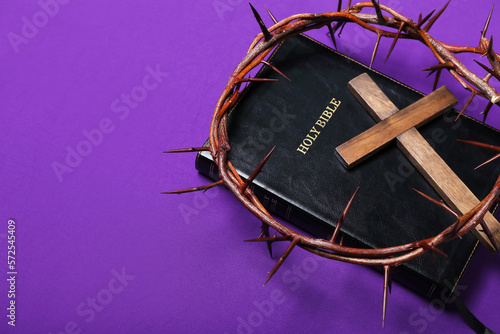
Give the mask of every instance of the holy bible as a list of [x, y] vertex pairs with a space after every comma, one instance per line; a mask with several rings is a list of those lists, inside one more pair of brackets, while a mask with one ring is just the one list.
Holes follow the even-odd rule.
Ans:
[[[345, 206], [358, 186], [359, 190], [341, 230], [345, 242], [358, 247], [380, 248], [409, 243], [434, 236], [453, 223], [456, 219], [444, 210], [421, 196], [415, 189], [439, 200], [439, 195], [397, 147], [392, 143], [372, 157], [347, 170], [335, 155], [335, 148], [377, 124], [347, 88], [348, 82], [362, 73], [367, 73], [398, 108], [402, 109], [422, 98], [423, 94], [359, 63], [303, 35], [286, 39], [274, 51], [269, 61], [288, 77], [290, 82], [266, 66], [257, 73], [258, 77], [279, 79], [275, 82], [252, 82], [230, 114], [228, 121], [228, 132], [231, 149], [228, 156], [242, 177], [247, 178], [271, 149], [277, 147], [251, 187], [266, 208], [312, 236], [326, 239], [330, 237]], [[474, 171], [474, 168], [491, 157], [494, 153], [457, 140], [470, 140], [499, 145], [500, 132], [465, 116], [457, 118], [457, 110], [452, 110], [419, 128], [422, 135], [449, 166], [480, 200], [488, 194], [500, 172], [500, 164], [490, 163]], [[432, 299], [445, 290], [450, 294], [460, 280], [478, 245], [478, 240], [470, 233], [463, 237], [438, 246], [448, 257], [426, 254], [399, 267], [393, 274], [394, 280]], [[199, 152], [196, 158], [196, 170], [213, 179], [218, 179], [218, 171], [209, 152]]]

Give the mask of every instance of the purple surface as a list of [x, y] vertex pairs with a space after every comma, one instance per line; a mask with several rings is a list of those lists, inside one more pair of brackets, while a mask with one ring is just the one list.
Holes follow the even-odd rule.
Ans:
[[[467, 332], [467, 327], [455, 312], [442, 312], [439, 299], [431, 303], [395, 283], [389, 302], [385, 329], [381, 329], [382, 276], [368, 268], [324, 260], [301, 250], [294, 251], [273, 279], [264, 287], [263, 282], [276, 260], [270, 259], [265, 246], [241, 242], [258, 234], [260, 223], [225, 189], [180, 196], [159, 195], [161, 191], [179, 189], [209, 182], [194, 170], [194, 154], [164, 155], [161, 150], [201, 145], [207, 137], [211, 113], [228, 77], [259, 30], [247, 3], [239, 0], [182, 1], [70, 1], [28, 0], [20, 2], [4, 2], [0, 7], [0, 129], [2, 133], [0, 175], [0, 333], [266, 333], [270, 332], [421, 333]], [[490, 329], [500, 330], [499, 306], [500, 258], [481, 248], [474, 258], [459, 291], [469, 307]], [[436, 63], [429, 51], [416, 42], [400, 41], [387, 64], [382, 64], [391, 41], [383, 39], [374, 67], [428, 94], [434, 81], [420, 70]], [[476, 45], [493, 1], [454, 2], [430, 31], [437, 39], [459, 45]], [[336, 11], [335, 1], [254, 1], [253, 5], [264, 15], [266, 5], [279, 19], [301, 12]], [[365, 63], [369, 61], [375, 37], [352, 24], [347, 26], [338, 42], [340, 50]], [[8, 219], [16, 222], [16, 328], [8, 325], [7, 245]], [[420, 11], [425, 14], [446, 2], [392, 0], [383, 2], [416, 20]], [[445, 72], [443, 80], [458, 97], [461, 108], [469, 95]], [[496, 8], [488, 35], [499, 33], [500, 11]], [[477, 101], [467, 111], [478, 118], [485, 101]], [[489, 123], [500, 128], [497, 106], [493, 107]], [[309, 34], [331, 46], [323, 29]], [[466, 56], [467, 62], [479, 73], [485, 73]], [[138, 102], [125, 102], [131, 93]], [[275, 245], [275, 254], [283, 250], [283, 245]], [[79, 150], [84, 156], [77, 158], [73, 150]]]

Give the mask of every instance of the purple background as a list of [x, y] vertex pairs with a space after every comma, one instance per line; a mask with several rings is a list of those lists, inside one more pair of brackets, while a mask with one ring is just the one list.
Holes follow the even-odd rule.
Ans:
[[[160, 153], [166, 149], [201, 145], [207, 137], [212, 112], [225, 83], [259, 29], [245, 0], [185, 1], [72, 1], [47, 8], [51, 16], [39, 14], [47, 0], [4, 1], [0, 7], [0, 129], [2, 136], [0, 143], [0, 333], [239, 333], [295, 332], [410, 333], [464, 332], [468, 328], [456, 313], [437, 310], [438, 301], [431, 303], [395, 283], [389, 299], [386, 329], [381, 329], [382, 276], [368, 268], [320, 259], [302, 250], [295, 250], [273, 279], [264, 287], [263, 282], [277, 259], [270, 259], [264, 245], [241, 242], [258, 235], [260, 223], [225, 189], [214, 189], [208, 192], [178, 196], [160, 195], [161, 191], [178, 189], [209, 183], [194, 170], [194, 154], [168, 155]], [[500, 330], [499, 257], [479, 248], [463, 281], [462, 296], [472, 311], [491, 329]], [[430, 31], [439, 40], [458, 45], [476, 45], [493, 1], [454, 1]], [[373, 67], [429, 94], [433, 80], [420, 70], [437, 62], [428, 50], [417, 42], [399, 41], [387, 65], [382, 64], [391, 40], [383, 40]], [[265, 6], [279, 19], [301, 12], [336, 11], [335, 1], [254, 1], [253, 5], [260, 11], [267, 25], [272, 24], [265, 11]], [[7, 219], [16, 221], [16, 328], [7, 325]], [[340, 50], [367, 64], [376, 37], [351, 23], [337, 41]], [[381, 2], [416, 20], [420, 11], [425, 15], [446, 2], [390, 0]], [[445, 72], [441, 78], [459, 98], [459, 109], [469, 95]], [[63, 166], [69, 151], [78, 149], [88, 155], [70, 162], [72, 167], [55, 173], [54, 166]], [[488, 35], [500, 34], [500, 9], [496, 8]], [[142, 101], [128, 108], [121, 100], [123, 94], [132, 94]], [[467, 111], [477, 118], [485, 103], [477, 99]], [[499, 129], [500, 119], [496, 105], [487, 123]], [[331, 46], [324, 29], [308, 34]], [[464, 61], [480, 75], [485, 73], [466, 56]], [[95, 145], [85, 146], [86, 135], [93, 135]], [[26, 22], [38, 20], [39, 28], [30, 30]], [[160, 72], [156, 79], [147, 76], [149, 68]], [[275, 255], [283, 251], [283, 245], [274, 245]], [[26, 39], [11, 43], [14, 34], [21, 36]], [[89, 305], [95, 300], [97, 311]]]

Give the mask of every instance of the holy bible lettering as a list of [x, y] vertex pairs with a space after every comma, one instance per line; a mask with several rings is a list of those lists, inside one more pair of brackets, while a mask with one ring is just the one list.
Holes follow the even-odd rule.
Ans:
[[[341, 103], [342, 102], [333, 98], [328, 105], [311, 129], [297, 149], [297, 151], [302, 153], [305, 155], [319, 135], [321, 131], [326, 125]], [[318, 129], [315, 127], [318, 126]]]

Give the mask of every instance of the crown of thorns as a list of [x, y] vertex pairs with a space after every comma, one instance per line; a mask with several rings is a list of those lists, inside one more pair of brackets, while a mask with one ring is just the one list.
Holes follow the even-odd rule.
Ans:
[[[493, 235], [482, 219], [494, 203], [498, 201], [500, 190], [500, 176], [489, 194], [467, 213], [459, 215], [442, 202], [420, 193], [424, 197], [442, 208], [455, 217], [456, 221], [437, 235], [433, 237], [397, 246], [375, 249], [346, 247], [341, 240], [337, 242], [340, 230], [357, 191], [351, 197], [338, 221], [332, 235], [326, 239], [308, 237], [276, 221], [268, 212], [257, 198], [249, 186], [262, 169], [272, 153], [273, 148], [245, 181], [240, 177], [228, 156], [230, 145], [227, 132], [227, 119], [229, 110], [235, 105], [247, 87], [244, 83], [255, 81], [271, 81], [271, 79], [246, 77], [250, 71], [259, 66], [268, 66], [288, 80], [286, 76], [269, 62], [265, 58], [276, 45], [289, 37], [314, 29], [327, 27], [336, 48], [335, 32], [342, 30], [346, 23], [355, 23], [377, 35], [371, 59], [370, 68], [376, 55], [381, 37], [393, 39], [386, 61], [400, 38], [419, 41], [428, 47], [438, 61], [436, 65], [423, 69], [436, 74], [433, 90], [437, 87], [441, 72], [446, 69], [471, 95], [460, 112], [459, 117], [476, 97], [485, 98], [488, 102], [483, 114], [483, 123], [494, 104], [499, 105], [500, 95], [488, 82], [493, 78], [500, 80], [500, 57], [493, 49], [493, 37], [487, 40], [486, 35], [493, 7], [481, 32], [478, 47], [456, 46], [440, 42], [427, 33], [446, 8], [449, 2], [437, 12], [433, 11], [424, 17], [420, 16], [416, 22], [373, 0], [353, 5], [349, 2], [346, 9], [342, 10], [342, 0], [340, 0], [336, 12], [316, 14], [309, 13], [293, 15], [278, 22], [272, 14], [268, 12], [275, 25], [267, 28], [256, 10], [250, 5], [254, 15], [262, 32], [256, 35], [246, 54], [231, 75], [213, 113], [209, 135], [209, 145], [205, 147], [195, 147], [165, 151], [167, 153], [209, 151], [218, 167], [220, 180], [207, 185], [164, 193], [177, 194], [208, 189], [216, 186], [225, 185], [239, 200], [248, 209], [262, 222], [262, 232], [258, 237], [247, 241], [266, 242], [272, 257], [272, 242], [291, 242], [267, 277], [266, 282], [272, 277], [293, 249], [297, 246], [317, 255], [330, 259], [357, 264], [383, 267], [384, 274], [383, 295], [383, 324], [385, 320], [388, 293], [391, 286], [391, 269], [428, 252], [432, 255], [436, 253], [446, 256], [437, 246], [440, 244], [462, 236], [480, 224], [494, 248], [499, 250]], [[487, 73], [481, 78], [472, 72], [457, 59], [456, 54], [466, 53], [487, 56], [490, 67], [475, 60]], [[476, 142], [469, 141], [467, 143], [500, 152], [500, 147]], [[364, 8], [374, 8], [375, 14], [361, 13]], [[275, 230], [274, 236], [270, 236], [270, 226]], [[498, 153], [485, 164], [499, 157]]]

